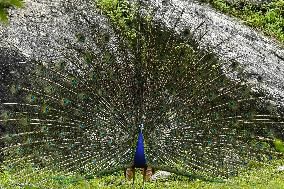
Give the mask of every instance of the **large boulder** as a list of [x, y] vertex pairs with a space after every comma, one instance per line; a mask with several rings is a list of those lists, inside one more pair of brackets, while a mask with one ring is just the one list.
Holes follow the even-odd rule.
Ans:
[[44, 61], [52, 61], [64, 56], [67, 50], [68, 44], [76, 42], [76, 34], [82, 32], [87, 36], [92, 32], [93, 25], [99, 23], [104, 26], [104, 22], [102, 18], [98, 20], [98, 15], [94, 10], [94, 4], [89, 1], [73, 1], [53, 0], [49, 1], [31, 0], [26, 0], [24, 9], [10, 10], [10, 22], [9, 26], [0, 26], [0, 47], [15, 49], [20, 53], [30, 59], [34, 59]]

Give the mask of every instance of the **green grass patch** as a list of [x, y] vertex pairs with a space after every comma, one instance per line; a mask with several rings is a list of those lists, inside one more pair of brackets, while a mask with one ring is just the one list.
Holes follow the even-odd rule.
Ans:
[[[5, 169], [0, 174], [0, 188], [11, 189], [39, 189], [43, 188], [70, 189], [91, 189], [95, 188], [108, 189], [115, 188], [128, 189], [132, 188], [132, 184], [130, 181], [126, 181], [122, 172], [118, 172], [111, 175], [105, 176], [98, 178], [90, 174], [65, 174], [61, 172], [38, 170], [31, 166], [27, 166], [21, 170], [9, 169], [11, 170]], [[267, 188], [279, 189], [284, 188], [284, 172], [278, 171], [277, 169], [280, 165], [284, 165], [284, 160], [275, 160], [268, 164], [251, 164], [246, 171], [242, 172], [236, 177], [232, 177], [228, 179], [225, 179], [223, 183], [213, 182], [206, 182], [198, 179], [194, 180], [172, 174], [169, 178], [146, 182], [145, 187], [148, 189], [171, 188], [180, 189], [188, 188], [219, 189], [227, 189], [250, 188], [266, 189]], [[137, 172], [136, 177], [135, 186], [139, 189], [142, 185], [142, 175]]]
[[136, 32], [137, 32], [133, 27], [135, 16], [137, 12], [137, 8], [138, 8], [137, 4], [131, 6], [127, 1], [123, 0], [97, 0], [95, 1], [97, 6], [104, 14], [108, 16], [112, 23], [116, 26], [115, 28], [120, 30], [124, 35], [127, 39], [134, 40], [136, 37]]
[[216, 9], [228, 15], [240, 18], [243, 22], [249, 26], [253, 27], [262, 32], [266, 35], [276, 39], [283, 43], [284, 41], [284, 0], [274, 0], [271, 2], [260, 5], [250, 4], [243, 2], [236, 4], [231, 4], [224, 0], [201, 0], [201, 1], [209, 3]]

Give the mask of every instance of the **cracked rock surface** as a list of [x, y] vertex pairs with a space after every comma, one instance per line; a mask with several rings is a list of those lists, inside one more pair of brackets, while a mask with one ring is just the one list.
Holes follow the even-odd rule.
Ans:
[[[66, 44], [75, 42], [75, 34], [79, 32], [84, 32], [86, 35], [91, 32], [92, 25], [88, 21], [92, 20], [92, 23], [96, 23], [98, 16], [94, 11], [93, 3], [81, 1], [45, 0], [26, 0], [24, 9], [14, 10], [10, 11], [10, 24], [8, 27], [4, 26], [0, 26], [0, 47], [8, 47], [12, 49], [17, 49], [17, 51], [30, 59], [43, 60], [55, 60], [61, 57], [66, 51]], [[100, 20], [102, 24], [104, 20]]]

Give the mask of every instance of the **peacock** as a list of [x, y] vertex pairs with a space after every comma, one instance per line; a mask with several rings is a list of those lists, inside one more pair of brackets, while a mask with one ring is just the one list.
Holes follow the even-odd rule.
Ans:
[[[2, 93], [0, 110], [1, 138], [1, 151], [4, 169], [14, 169], [20, 173], [25, 171], [24, 165], [29, 164], [37, 171], [26, 175], [25, 182], [31, 182], [32, 178], [47, 171], [58, 170], [70, 175], [76, 173], [102, 175], [123, 170], [127, 179], [135, 180], [135, 169], [142, 169], [143, 183], [157, 170], [164, 170], [188, 177], [212, 181], [237, 175], [239, 171], [246, 169], [251, 162], [268, 162], [273, 159], [283, 158], [283, 153], [275, 149], [274, 142], [283, 140], [283, 116], [277, 104], [262, 91], [257, 90], [243, 79], [246, 73], [236, 61], [224, 62], [208, 49], [201, 49], [192, 36], [192, 32], [187, 30], [179, 34], [144, 13], [139, 12], [139, 4], [130, 4], [120, 0], [110, 6], [104, 6], [101, 0], [98, 6], [103, 14], [110, 16], [111, 30], [106, 30], [99, 25], [95, 25], [92, 36], [85, 36], [83, 32], [74, 34], [77, 41], [66, 45], [72, 52], [59, 59], [48, 62], [39, 60], [23, 60], [18, 64], [5, 66], [5, 75], [1, 78], [1, 89]], [[229, 73], [238, 74], [238, 80], [229, 77]], [[39, 185], [49, 181], [45, 179]], [[95, 49], [88, 44], [95, 44]]]

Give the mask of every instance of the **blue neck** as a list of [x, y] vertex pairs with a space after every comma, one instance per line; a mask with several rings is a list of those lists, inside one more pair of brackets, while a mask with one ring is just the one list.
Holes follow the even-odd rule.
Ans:
[[146, 165], [146, 159], [144, 149], [143, 135], [141, 130], [139, 133], [139, 134], [137, 142], [136, 153], [135, 151], [134, 162], [134, 167], [139, 168], [144, 168]]

